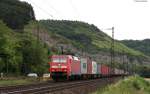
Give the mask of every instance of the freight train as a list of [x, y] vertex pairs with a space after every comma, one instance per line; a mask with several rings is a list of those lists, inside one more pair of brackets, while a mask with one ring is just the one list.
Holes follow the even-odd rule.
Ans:
[[88, 57], [78, 57], [70, 55], [54, 55], [50, 57], [51, 61], [50, 63], [49, 61], [50, 66], [49, 70], [51, 75], [51, 78], [56, 81], [61, 80], [67, 80], [84, 79], [91, 79], [103, 77], [118, 76], [122, 75], [126, 75], [128, 73], [120, 69], [108, 67], [108, 66], [101, 64], [98, 63], [94, 61]]

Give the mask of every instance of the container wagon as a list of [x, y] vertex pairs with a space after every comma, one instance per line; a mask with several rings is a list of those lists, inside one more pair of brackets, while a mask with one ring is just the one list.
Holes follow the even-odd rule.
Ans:
[[109, 67], [105, 65], [101, 65], [101, 73], [102, 77], [107, 77], [111, 74], [109, 74], [110, 68]]

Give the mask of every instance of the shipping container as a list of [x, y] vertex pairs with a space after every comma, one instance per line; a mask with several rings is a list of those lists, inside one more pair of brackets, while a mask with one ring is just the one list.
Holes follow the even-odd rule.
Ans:
[[81, 60], [81, 74], [87, 74], [87, 60], [88, 59], [84, 58], [79, 59]]
[[114, 74], [117, 75], [121, 74], [119, 73], [119, 69], [115, 68], [114, 70]]
[[124, 74], [124, 70], [120, 70], [120, 74]]
[[101, 74], [104, 75], [109, 75], [109, 67], [105, 65], [101, 65]]
[[87, 74], [92, 74], [92, 60], [89, 58], [87, 58]]
[[71, 63], [71, 75], [80, 75], [81, 73], [81, 66], [80, 61], [78, 57], [73, 56], [72, 59], [73, 57], [72, 61], [73, 60]]
[[97, 74], [97, 62], [93, 61], [92, 62], [92, 74]]
[[101, 64], [97, 64], [97, 73], [100, 74], [101, 74]]

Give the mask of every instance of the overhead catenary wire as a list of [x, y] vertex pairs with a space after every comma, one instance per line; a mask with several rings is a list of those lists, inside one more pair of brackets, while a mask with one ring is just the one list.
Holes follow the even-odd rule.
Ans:
[[73, 10], [77, 17], [77, 19], [80, 19], [80, 14], [79, 13], [72, 0], [69, 0], [70, 4], [71, 5]]
[[35, 3], [31, 0], [28, 0], [29, 2], [33, 4], [38, 8], [44, 13], [53, 18], [55, 17], [44, 9], [40, 7]]
[[[31, 0], [26, 0], [29, 2], [34, 5], [38, 8], [44, 13], [53, 18], [55, 17], [43, 8], [41, 7]], [[73, 11], [76, 16], [76, 19], [80, 19], [80, 15], [77, 9], [73, 3], [72, 0], [69, 0], [70, 4], [72, 7]], [[61, 14], [61, 12], [54, 8], [49, 2], [45, 0], [44, 2], [47, 2], [45, 4], [49, 5], [47, 6], [49, 7], [55, 11], [59, 16], [61, 18], [62, 18], [65, 16]], [[63, 16], [63, 17], [62, 17], [62, 16]]]
[[51, 3], [46, 0], [42, 1], [45, 2], [46, 5], [53, 10], [58, 14], [60, 18], [64, 17], [64, 15], [61, 15], [63, 14], [52, 5], [50, 4]]

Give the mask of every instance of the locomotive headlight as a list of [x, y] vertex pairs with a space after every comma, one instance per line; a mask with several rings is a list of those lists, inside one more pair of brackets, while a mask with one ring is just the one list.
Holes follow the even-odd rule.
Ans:
[[58, 66], [51, 66], [51, 68], [58, 68]]
[[67, 68], [67, 66], [61, 66], [61, 68]]

